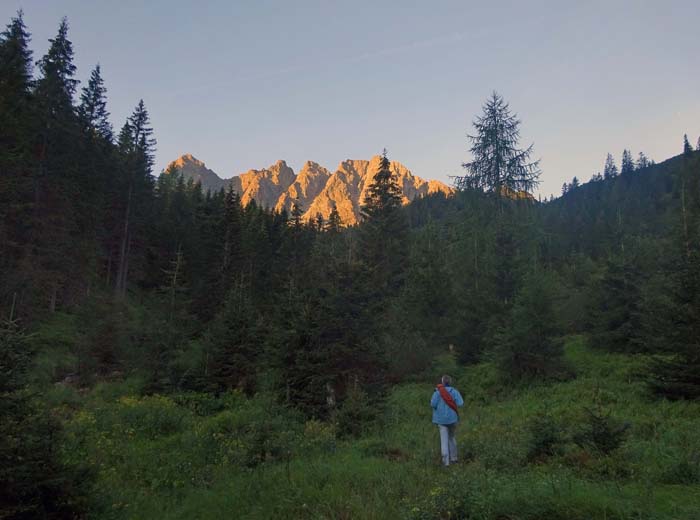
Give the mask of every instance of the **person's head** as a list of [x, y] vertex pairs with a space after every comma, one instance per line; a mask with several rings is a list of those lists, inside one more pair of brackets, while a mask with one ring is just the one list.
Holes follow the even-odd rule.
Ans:
[[445, 386], [451, 386], [451, 381], [452, 383], [451, 377], [448, 375], [443, 375], [441, 378], [441, 383]]

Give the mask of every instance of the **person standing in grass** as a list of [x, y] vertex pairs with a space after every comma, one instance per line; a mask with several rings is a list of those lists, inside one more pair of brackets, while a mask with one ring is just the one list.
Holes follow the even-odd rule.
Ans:
[[455, 437], [455, 432], [457, 424], [459, 420], [458, 407], [463, 406], [464, 402], [458, 390], [451, 386], [451, 378], [447, 375], [442, 375], [441, 382], [437, 386], [431, 400], [431, 406], [433, 410], [432, 422], [438, 426], [440, 435], [442, 462], [444, 466], [449, 466], [450, 463], [456, 463], [458, 459], [457, 448]]

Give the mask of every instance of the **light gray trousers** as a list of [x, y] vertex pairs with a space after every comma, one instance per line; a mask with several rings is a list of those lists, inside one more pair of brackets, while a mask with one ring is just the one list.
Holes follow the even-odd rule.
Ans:
[[441, 452], [443, 465], [447, 466], [451, 463], [455, 463], [458, 459], [457, 446], [455, 436], [455, 434], [457, 423], [449, 425], [438, 425], [440, 434]]

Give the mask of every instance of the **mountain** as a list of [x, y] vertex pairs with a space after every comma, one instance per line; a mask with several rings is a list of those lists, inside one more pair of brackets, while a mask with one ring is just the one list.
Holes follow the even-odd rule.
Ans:
[[332, 174], [327, 169], [312, 161], [307, 161], [304, 165], [292, 184], [288, 188], [280, 197], [275, 206], [276, 211], [286, 210], [291, 212], [292, 206], [295, 202], [302, 208], [306, 209], [310, 208], [314, 201], [323, 190]]
[[[279, 211], [290, 211], [295, 201], [304, 211], [304, 219], [308, 220], [320, 214], [325, 220], [336, 207], [344, 225], [356, 224], [360, 218], [360, 207], [379, 167], [380, 155], [368, 160], [344, 160], [333, 173], [315, 162], [307, 160], [298, 175], [282, 159], [266, 169], [254, 170], [224, 180], [189, 153], [168, 164], [165, 173], [175, 167], [187, 178], [192, 178], [208, 190], [218, 190], [230, 186], [241, 195], [241, 200], [244, 205], [254, 201], [261, 206]], [[427, 181], [412, 174], [410, 170], [400, 163], [392, 160], [391, 167], [402, 190], [404, 204], [425, 195], [440, 192], [448, 195], [455, 191], [440, 181]]]
[[244, 206], [254, 200], [260, 205], [267, 208], [274, 208], [282, 194], [286, 192], [295, 179], [295, 175], [292, 169], [282, 159], [266, 169], [258, 170], [251, 170], [239, 176], [233, 177], [230, 182], [234, 189], [238, 191], [241, 195], [241, 201]]
[[185, 154], [168, 164], [166, 171], [175, 168], [181, 172], [186, 179], [192, 178], [196, 182], [200, 182], [202, 186], [209, 190], [216, 191], [224, 187], [228, 184], [226, 180], [222, 179], [214, 172], [206, 167], [204, 162], [198, 160], [190, 154]]

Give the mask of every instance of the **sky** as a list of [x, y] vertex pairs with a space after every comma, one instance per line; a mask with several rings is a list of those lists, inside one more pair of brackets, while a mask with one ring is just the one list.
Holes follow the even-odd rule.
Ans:
[[386, 148], [391, 159], [401, 162], [419, 176], [448, 182], [470, 158], [467, 136], [487, 97], [496, 89], [521, 119], [521, 145], [534, 144], [534, 156], [541, 159], [541, 195], [560, 194], [562, 184], [575, 176], [584, 181], [602, 169], [606, 153], [612, 152], [618, 163], [625, 147], [660, 161], [681, 152], [684, 132], [695, 146], [700, 132], [700, 4], [697, 0], [651, 1], [440, 1], [316, 1], [218, 0], [191, 2], [171, 0], [0, 0], [0, 15], [5, 25], [20, 7], [32, 38], [33, 57], [38, 60], [46, 51], [63, 15], [68, 17], [79, 79], [85, 84], [92, 68], [99, 62], [106, 83], [113, 124], [118, 131], [141, 97], [145, 101], [157, 139], [156, 171], [184, 153], [191, 153], [224, 178], [283, 159], [297, 171], [310, 159], [333, 171], [344, 159], [368, 159]]

